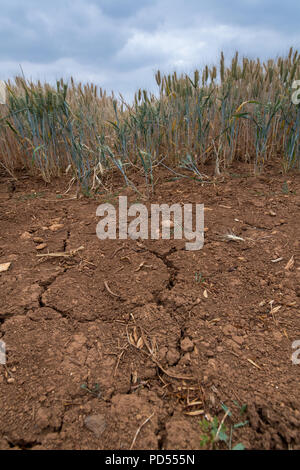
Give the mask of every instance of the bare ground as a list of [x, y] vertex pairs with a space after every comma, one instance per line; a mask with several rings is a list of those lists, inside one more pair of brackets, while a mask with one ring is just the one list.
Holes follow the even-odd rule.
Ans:
[[[201, 251], [185, 251], [185, 241], [171, 240], [99, 240], [96, 236], [96, 207], [104, 201], [118, 203], [117, 196], [100, 195], [97, 199], [69, 199], [74, 193], [57, 198], [62, 189], [62, 181], [48, 185], [35, 178], [20, 177], [16, 182], [2, 174], [0, 178], [0, 263], [12, 262], [9, 270], [0, 274], [0, 337], [7, 347], [7, 365], [0, 365], [0, 449], [200, 449], [201, 432], [199, 420], [224, 417], [223, 403], [233, 412], [225, 421], [226, 427], [245, 420], [249, 423], [233, 431], [233, 445], [242, 442], [247, 449], [300, 449], [300, 366], [292, 363], [292, 342], [300, 339], [299, 299], [300, 295], [299, 232], [300, 178], [296, 172], [283, 176], [275, 169], [269, 169], [261, 177], [245, 176], [249, 169], [242, 167], [232, 174], [205, 185], [192, 181], [167, 181], [164, 173], [155, 194], [147, 203], [205, 203], [205, 244]], [[244, 241], [227, 241], [222, 237], [230, 230]], [[138, 201], [134, 193], [122, 190], [119, 194], [128, 195], [129, 204]], [[68, 256], [37, 257], [43, 253], [63, 253]]]

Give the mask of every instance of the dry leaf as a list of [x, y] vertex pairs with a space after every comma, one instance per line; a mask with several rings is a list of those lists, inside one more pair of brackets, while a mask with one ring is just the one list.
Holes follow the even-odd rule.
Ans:
[[195, 410], [197, 411], [185, 412], [184, 413], [185, 415], [194, 416], [196, 416], [204, 414], [204, 410]]
[[294, 254], [290, 259], [285, 267], [285, 270], [290, 270], [294, 265]]
[[135, 384], [137, 383], [138, 379], [138, 374], [136, 370], [135, 369], [132, 373], [132, 383]]
[[140, 337], [137, 342], [136, 346], [138, 349], [142, 349], [144, 345], [144, 342], [142, 337]]
[[203, 296], [206, 298], [208, 298], [208, 294], [206, 288], [203, 293]]
[[134, 327], [133, 332], [133, 337], [135, 341], [136, 344], [138, 340], [138, 337], [136, 327]]
[[189, 402], [186, 406], [186, 408], [197, 405], [203, 405], [203, 402], [198, 400], [193, 400], [195, 401]]
[[274, 314], [274, 313], [278, 312], [281, 308], [281, 306], [276, 306], [278, 307], [272, 308], [270, 313]]
[[130, 344], [133, 344], [131, 345], [135, 346], [135, 342], [133, 338], [131, 332], [128, 336], [128, 337]]
[[4, 81], [2, 79], [0, 82], [0, 104], [1, 104], [5, 105], [6, 103], [6, 85]]

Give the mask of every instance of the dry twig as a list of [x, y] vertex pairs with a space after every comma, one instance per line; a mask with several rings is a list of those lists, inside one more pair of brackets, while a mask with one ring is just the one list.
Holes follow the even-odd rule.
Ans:
[[130, 450], [132, 450], [135, 443], [138, 435], [144, 425], [154, 416], [154, 411], [140, 426], [136, 432], [136, 433], [132, 442], [131, 447], [130, 445]]

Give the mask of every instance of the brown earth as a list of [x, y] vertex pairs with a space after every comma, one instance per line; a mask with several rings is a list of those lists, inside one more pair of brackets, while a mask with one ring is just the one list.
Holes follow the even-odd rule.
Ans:
[[[58, 197], [64, 189], [62, 179], [50, 185], [22, 174], [17, 182], [3, 174], [0, 178], [0, 263], [12, 262], [10, 268], [0, 274], [0, 339], [6, 343], [8, 363], [0, 366], [0, 449], [199, 449], [202, 432], [199, 422], [205, 418], [209, 422], [216, 416], [221, 421], [225, 413], [222, 403], [233, 413], [223, 421], [228, 431], [234, 423], [249, 422], [233, 431], [232, 445], [242, 442], [247, 449], [300, 449], [300, 366], [292, 363], [292, 343], [300, 338], [299, 299], [300, 295], [299, 234], [300, 178], [296, 172], [284, 176], [276, 169], [267, 169], [262, 176], [244, 175], [251, 170], [242, 166], [209, 185], [187, 180], [169, 181], [163, 172], [154, 196], [145, 203], [205, 203], [205, 242], [202, 251], [185, 251], [185, 240], [99, 240], [95, 232], [97, 223], [96, 208], [102, 201], [118, 204], [117, 195], [72, 199], [74, 191]], [[120, 190], [120, 194], [128, 195], [129, 205], [137, 201], [137, 196], [130, 190]], [[223, 236], [230, 231], [244, 240], [228, 241]], [[36, 254], [63, 253], [68, 256], [41, 257]], [[227, 448], [219, 441], [216, 448]]]

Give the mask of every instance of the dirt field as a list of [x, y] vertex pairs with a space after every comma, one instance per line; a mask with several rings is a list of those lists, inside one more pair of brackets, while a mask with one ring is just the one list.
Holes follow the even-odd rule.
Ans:
[[[75, 190], [61, 197], [66, 185], [61, 180], [50, 185], [25, 175], [14, 181], [1, 173], [0, 178], [0, 263], [12, 262], [9, 269], [0, 274], [0, 339], [6, 343], [8, 363], [0, 366], [0, 449], [199, 449], [204, 430], [200, 423], [204, 418], [208, 424], [216, 416], [219, 424], [229, 407], [231, 414], [225, 417], [224, 424], [228, 433], [234, 424], [244, 423], [232, 431], [232, 446], [241, 443], [248, 449], [300, 449], [300, 366], [292, 363], [292, 343], [300, 338], [299, 298], [300, 292], [299, 235], [300, 178], [297, 172], [282, 176], [277, 169], [268, 169], [259, 177], [249, 176], [250, 166], [232, 168], [227, 176], [205, 185], [186, 180], [168, 181], [170, 174], [162, 174], [154, 196], [146, 203], [205, 203], [205, 242], [202, 251], [185, 251], [185, 240], [99, 240], [96, 235], [96, 207], [103, 202], [118, 204], [118, 195], [128, 195], [129, 205], [137, 201], [137, 196], [128, 190], [121, 190], [113, 196], [101, 195], [96, 198], [71, 199]], [[228, 241], [223, 237], [230, 231], [244, 240]], [[62, 253], [66, 256], [39, 257], [37, 254]], [[216, 448], [226, 448], [225, 442], [217, 442]]]

